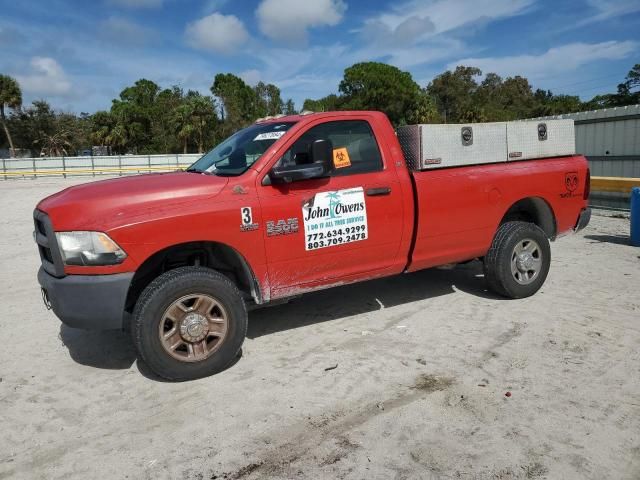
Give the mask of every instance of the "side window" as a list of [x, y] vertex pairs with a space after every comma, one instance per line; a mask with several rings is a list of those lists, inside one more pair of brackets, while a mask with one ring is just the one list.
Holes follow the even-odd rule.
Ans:
[[303, 134], [281, 158], [278, 163], [279, 166], [288, 166], [304, 164], [312, 162], [310, 154], [313, 142], [321, 139], [330, 141], [333, 152], [334, 168], [333, 176], [372, 172], [382, 170], [382, 160], [379, 148], [368, 122], [361, 120], [344, 120], [324, 123], [314, 127]]

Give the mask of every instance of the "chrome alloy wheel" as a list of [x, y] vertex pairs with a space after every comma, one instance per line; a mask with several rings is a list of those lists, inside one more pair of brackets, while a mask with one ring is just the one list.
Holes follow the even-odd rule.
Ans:
[[224, 342], [228, 329], [228, 316], [222, 304], [212, 296], [205, 294], [190, 294], [182, 297], [173, 302], [164, 313], [159, 326], [159, 337], [164, 350], [175, 359], [185, 362], [196, 362], [204, 360], [212, 355]]
[[511, 261], [511, 271], [514, 278], [519, 284], [526, 285], [530, 284], [536, 279], [542, 268], [542, 251], [537, 242], [531, 239], [523, 239], [518, 242], [513, 249]]

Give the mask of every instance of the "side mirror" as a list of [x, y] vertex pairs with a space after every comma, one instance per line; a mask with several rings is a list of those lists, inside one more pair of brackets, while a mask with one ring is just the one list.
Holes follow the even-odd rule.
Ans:
[[311, 161], [316, 164], [322, 164], [326, 170], [327, 174], [331, 172], [333, 168], [333, 150], [331, 142], [327, 140], [321, 139], [313, 142], [311, 149]]
[[273, 168], [269, 174], [268, 178], [275, 184], [289, 183], [302, 180], [325, 177], [329, 175], [333, 168], [332, 163], [332, 157], [333, 153], [331, 143], [327, 140], [315, 140], [311, 147], [310, 163]]

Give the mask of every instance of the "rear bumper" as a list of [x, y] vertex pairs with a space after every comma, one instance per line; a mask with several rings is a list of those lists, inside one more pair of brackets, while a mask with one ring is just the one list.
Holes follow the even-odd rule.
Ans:
[[124, 309], [128, 290], [134, 273], [124, 273], [109, 275], [68, 275], [62, 278], [57, 278], [49, 274], [41, 267], [38, 273], [38, 281], [45, 293], [55, 314], [62, 322], [71, 327], [92, 330], [120, 329], [123, 327]]
[[583, 208], [579, 216], [573, 231], [577, 232], [583, 229], [589, 224], [591, 216], [591, 209], [588, 207], [584, 209]]

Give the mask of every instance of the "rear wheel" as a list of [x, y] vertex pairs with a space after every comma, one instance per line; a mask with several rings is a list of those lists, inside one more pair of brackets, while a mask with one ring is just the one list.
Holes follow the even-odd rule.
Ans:
[[536, 224], [525, 222], [506, 222], [499, 227], [490, 249], [484, 259], [484, 269], [485, 277], [491, 290], [503, 296], [510, 298], [523, 298], [533, 295], [541, 288], [549, 272], [551, 256], [549, 242], [544, 232]]
[[235, 359], [245, 338], [247, 326], [247, 315], [244, 302], [237, 288], [228, 278], [213, 270], [200, 267], [182, 267], [165, 273], [157, 278], [147, 286], [139, 298], [134, 311], [132, 326], [133, 341], [140, 356], [153, 372], [164, 378], [172, 380], [188, 380], [208, 376], [223, 370]]

